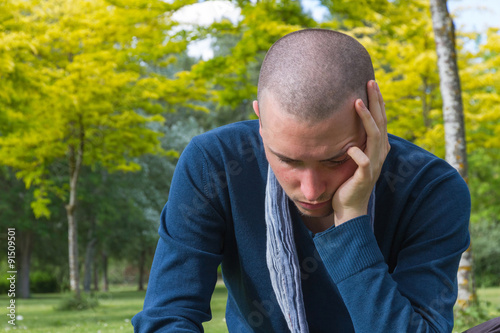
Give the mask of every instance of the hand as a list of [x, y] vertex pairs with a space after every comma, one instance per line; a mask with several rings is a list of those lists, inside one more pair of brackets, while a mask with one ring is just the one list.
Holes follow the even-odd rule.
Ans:
[[366, 147], [364, 151], [357, 147], [352, 147], [348, 149], [347, 153], [354, 161], [358, 166], [356, 170], [352, 176], [338, 188], [333, 197], [332, 202], [334, 213], [334, 221], [336, 226], [356, 217], [367, 214], [368, 204], [371, 193], [379, 176], [386, 157], [390, 149], [387, 132], [387, 120], [385, 112], [385, 105], [380, 91], [376, 82], [372, 80], [367, 83], [367, 87], [370, 110], [366, 107], [361, 99], [355, 100], [355, 109], [362, 121], [367, 135]]

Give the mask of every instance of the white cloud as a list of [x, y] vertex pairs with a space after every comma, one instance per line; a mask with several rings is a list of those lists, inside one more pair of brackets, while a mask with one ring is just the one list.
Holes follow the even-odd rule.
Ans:
[[329, 12], [327, 8], [321, 5], [321, 4], [320, 0], [302, 0], [301, 2], [302, 6], [306, 12], [309, 12], [315, 21], [319, 22], [323, 22], [325, 17]]
[[171, 16], [173, 20], [183, 24], [202, 26], [208, 26], [215, 22], [220, 21], [224, 18], [229, 19], [235, 26], [241, 18], [241, 9], [237, 7], [230, 1], [206, 1], [182, 7]]
[[[237, 7], [230, 1], [206, 1], [182, 7], [172, 15], [172, 19], [181, 24], [175, 28], [176, 31], [185, 30], [191, 30], [196, 26], [208, 26], [223, 19], [229, 19], [235, 26], [242, 18], [241, 13], [241, 9]], [[210, 48], [211, 44], [214, 40], [214, 38], [210, 36], [204, 39], [191, 42], [187, 50], [189, 56], [197, 58], [200, 57], [204, 60], [208, 60], [214, 56], [213, 50]]]
[[454, 21], [456, 26], [463, 31], [485, 32], [490, 27], [500, 27], [500, 1], [496, 0], [483, 0], [479, 1], [473, 0], [455, 0], [448, 2], [448, 7], [450, 12], [455, 15]]

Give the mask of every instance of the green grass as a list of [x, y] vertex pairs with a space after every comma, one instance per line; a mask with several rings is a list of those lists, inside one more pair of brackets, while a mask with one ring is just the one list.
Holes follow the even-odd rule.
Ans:
[[225, 312], [227, 297], [227, 290], [223, 283], [218, 283], [214, 291], [211, 302], [212, 320], [208, 322], [203, 324], [206, 333], [219, 333], [228, 332], [225, 319]]
[[[56, 333], [76, 332], [83, 333], [95, 333], [132, 332], [131, 318], [142, 309], [145, 292], [134, 291], [132, 287], [115, 287], [108, 293], [96, 293], [100, 303], [98, 307], [94, 309], [79, 311], [57, 311], [53, 308], [58, 305], [64, 297], [68, 298], [69, 294], [34, 294], [32, 298], [27, 300], [16, 299], [16, 313], [24, 318], [16, 322], [16, 328], [31, 332]], [[211, 303], [213, 319], [204, 325], [206, 333], [217, 333], [228, 332], [224, 318], [227, 292], [223, 284], [217, 284]], [[479, 289], [478, 294], [481, 301], [489, 302], [488, 312], [491, 318], [500, 315], [500, 287]], [[13, 328], [7, 322], [7, 317], [3, 315], [4, 319], [0, 325], [0, 329], [7, 330]], [[8, 304], [8, 298], [3, 294], [0, 298], [0, 307], [5, 309]]]
[[[30, 332], [50, 333], [77, 332], [85, 333], [90, 332], [94, 333], [99, 332], [132, 332], [132, 327], [130, 321], [132, 317], [141, 309], [145, 293], [131, 290], [126, 288], [119, 288], [118, 290], [107, 293], [96, 293], [100, 304], [97, 308], [93, 309], [78, 311], [58, 311], [54, 309], [61, 301], [65, 297], [69, 297], [69, 294], [34, 294], [31, 299], [16, 299], [16, 314], [21, 315], [24, 319], [16, 321], [17, 329], [24, 329]], [[0, 327], [6, 329], [13, 327], [4, 321]], [[7, 304], [7, 297], [3, 296], [0, 299], [1, 304]]]
[[478, 298], [478, 302], [464, 310], [455, 309], [455, 325], [453, 333], [458, 333], [480, 324], [493, 318], [500, 316], [500, 286], [495, 288], [483, 288], [477, 290]]
[[[132, 332], [131, 318], [142, 309], [145, 292], [134, 291], [134, 287], [115, 287], [111, 288], [111, 292], [106, 293], [100, 292], [95, 293], [99, 301], [99, 306], [93, 309], [78, 311], [59, 311], [54, 309], [65, 297], [69, 297], [70, 293], [62, 294], [33, 294], [31, 299], [16, 299], [16, 315], [20, 315], [24, 319], [16, 321], [16, 328], [30, 332], [57, 333], [75, 332], [82, 333], [95, 333]], [[205, 331], [209, 333], [227, 332], [226, 324], [224, 319], [225, 313], [225, 305], [227, 297], [227, 292], [223, 284], [217, 284], [211, 302], [213, 318], [210, 322], [204, 324]], [[7, 331], [13, 331], [13, 326], [7, 323], [6, 309], [1, 317], [5, 317], [0, 324], [0, 330]], [[3, 294], [0, 298], [0, 307], [5, 309], [10, 299]]]
[[496, 287], [494, 288], [482, 288], [477, 290], [478, 296], [478, 298], [482, 301], [488, 302], [500, 308], [500, 287]]

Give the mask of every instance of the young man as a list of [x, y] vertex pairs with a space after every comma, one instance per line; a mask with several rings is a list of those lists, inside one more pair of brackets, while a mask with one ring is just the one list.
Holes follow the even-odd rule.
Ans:
[[253, 107], [260, 120], [242, 122], [222, 127], [194, 138], [182, 154], [174, 175], [168, 201], [161, 215], [160, 237], [152, 268], [143, 311], [132, 319], [136, 332], [200, 332], [204, 321], [211, 320], [210, 301], [217, 277], [216, 271], [220, 262], [228, 294], [226, 321], [230, 332], [450, 332], [453, 326], [453, 306], [457, 295], [456, 274], [461, 254], [469, 245], [468, 225], [470, 201], [468, 188], [457, 172], [444, 161], [400, 138], [387, 134], [385, 108], [368, 53], [356, 40], [341, 33], [327, 30], [309, 29], [289, 34], [275, 43], [266, 56], [260, 72], [258, 98]]

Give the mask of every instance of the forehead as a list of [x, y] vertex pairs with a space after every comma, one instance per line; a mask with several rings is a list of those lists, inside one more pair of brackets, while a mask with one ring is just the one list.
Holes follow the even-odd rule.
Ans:
[[316, 160], [323, 160], [335, 155], [343, 150], [347, 146], [351, 144], [360, 144], [364, 137], [364, 131], [362, 127], [361, 121], [354, 108], [354, 99], [347, 103], [329, 118], [323, 121], [312, 123], [301, 120], [291, 116], [284, 111], [280, 109], [276, 102], [271, 98], [266, 98], [263, 104], [263, 110], [261, 111], [262, 121], [261, 135], [265, 146], [274, 152], [292, 159], [303, 160], [313, 159]]

